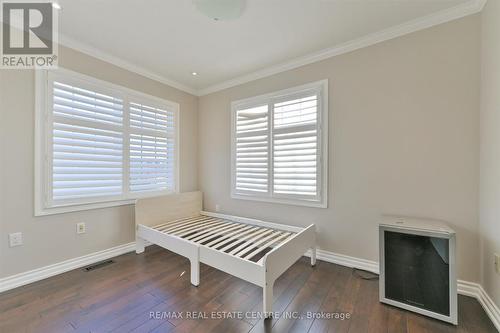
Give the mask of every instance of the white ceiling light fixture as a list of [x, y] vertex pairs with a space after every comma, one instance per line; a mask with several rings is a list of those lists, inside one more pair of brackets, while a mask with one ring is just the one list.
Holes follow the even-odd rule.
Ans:
[[61, 5], [57, 2], [52, 2], [52, 7], [57, 10], [61, 10], [62, 9]]
[[199, 74], [197, 72], [193, 72], [191, 73], [193, 76], [197, 76]]
[[194, 4], [198, 10], [205, 15], [210, 18], [217, 21], [222, 20], [231, 20], [239, 18], [243, 13], [246, 4], [246, 0], [193, 0]]

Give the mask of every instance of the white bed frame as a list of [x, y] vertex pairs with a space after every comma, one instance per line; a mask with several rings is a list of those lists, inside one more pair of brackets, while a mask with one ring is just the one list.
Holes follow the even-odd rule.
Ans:
[[[263, 311], [266, 318], [272, 316], [273, 286], [276, 279], [311, 248], [311, 266], [316, 264], [316, 236], [314, 223], [305, 228], [289, 226], [265, 222], [257, 220], [206, 212], [202, 211], [202, 192], [189, 192], [153, 198], [139, 199], [136, 203], [135, 211], [136, 219], [136, 254], [144, 252], [145, 240], [190, 259], [191, 268], [191, 283], [198, 287], [200, 280], [200, 270], [199, 266], [201, 262], [259, 286], [263, 287]], [[255, 239], [249, 238], [242, 246], [245, 251], [234, 254], [223, 252], [223, 248], [218, 249], [196, 242], [197, 237], [193, 240], [181, 237], [179, 233], [167, 230], [175, 230], [175, 224], [189, 223], [203, 227], [205, 235], [211, 234], [217, 236], [242, 240], [238, 235], [238, 230], [249, 229], [258, 233], [272, 233], [275, 242], [265, 242], [262, 237], [257, 244], [251, 242]], [[243, 256], [243, 254], [254, 253], [253, 249], [262, 250], [270, 245], [272, 249], [256, 262], [250, 260], [253, 256]], [[235, 230], [230, 235], [222, 229]], [[192, 219], [198, 218], [197, 222], [193, 223]], [[212, 227], [207, 226], [211, 223]]]

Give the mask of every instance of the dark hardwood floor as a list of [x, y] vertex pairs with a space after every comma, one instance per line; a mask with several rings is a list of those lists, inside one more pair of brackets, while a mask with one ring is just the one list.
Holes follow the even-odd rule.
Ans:
[[[188, 260], [155, 246], [150, 246], [142, 256], [131, 253], [114, 258], [116, 263], [88, 272], [79, 269], [0, 294], [0, 332], [179, 332], [399, 332], [497, 332], [477, 300], [459, 296], [459, 326], [457, 327], [378, 303], [378, 281], [361, 279], [351, 269], [320, 261], [315, 268], [310, 267], [308, 258], [301, 259], [277, 280], [274, 289], [274, 311], [285, 312], [288, 316], [264, 321], [257, 316], [262, 306], [261, 288], [204, 265], [201, 271], [201, 285], [197, 288], [190, 285]], [[349, 315], [348, 319], [311, 318], [313, 313], [334, 316]], [[205, 319], [200, 317], [212, 315], [220, 317]]]

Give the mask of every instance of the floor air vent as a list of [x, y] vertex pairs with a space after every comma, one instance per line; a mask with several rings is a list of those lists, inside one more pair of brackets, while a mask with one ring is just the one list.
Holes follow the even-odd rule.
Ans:
[[114, 261], [112, 260], [108, 260], [84, 267], [83, 270], [86, 271], [86, 272], [95, 270], [109, 265], [114, 263]]

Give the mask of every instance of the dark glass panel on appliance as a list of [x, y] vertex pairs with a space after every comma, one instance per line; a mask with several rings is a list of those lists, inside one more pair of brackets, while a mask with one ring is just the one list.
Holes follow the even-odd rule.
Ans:
[[449, 292], [449, 240], [446, 239], [384, 231], [385, 251], [385, 290], [386, 298], [444, 315], [450, 315]]

